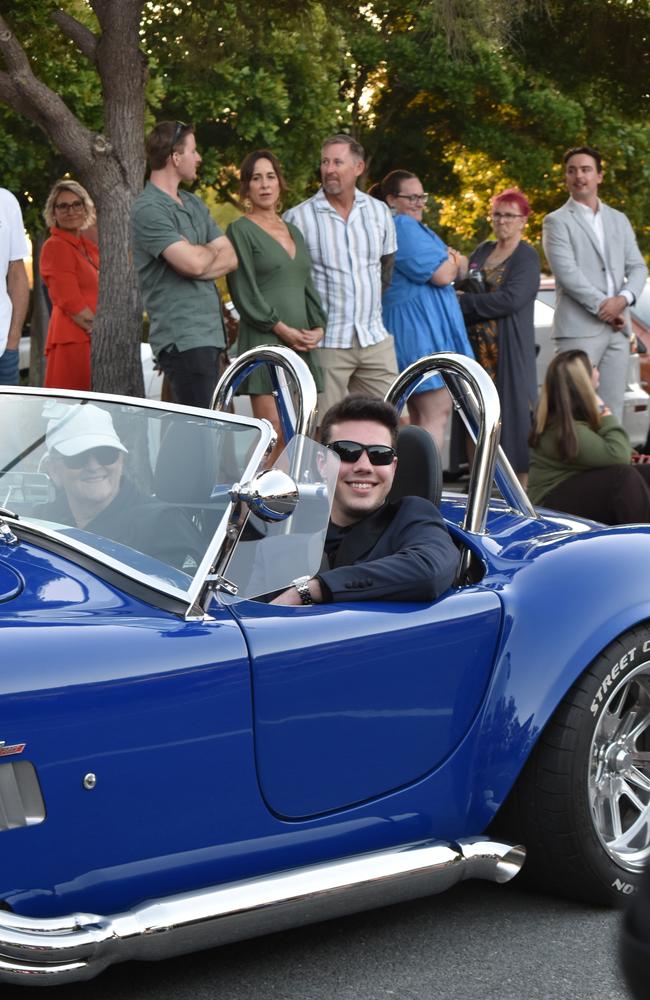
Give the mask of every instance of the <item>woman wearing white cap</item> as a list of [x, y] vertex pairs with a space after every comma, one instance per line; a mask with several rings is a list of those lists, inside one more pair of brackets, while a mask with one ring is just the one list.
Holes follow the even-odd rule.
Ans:
[[67, 406], [64, 412], [49, 420], [46, 432], [49, 474], [58, 491], [55, 500], [38, 508], [38, 518], [75, 527], [116, 541], [189, 572], [197, 565], [205, 547], [188, 514], [140, 491], [124, 472], [124, 459], [128, 451], [115, 431], [110, 413], [93, 404]]

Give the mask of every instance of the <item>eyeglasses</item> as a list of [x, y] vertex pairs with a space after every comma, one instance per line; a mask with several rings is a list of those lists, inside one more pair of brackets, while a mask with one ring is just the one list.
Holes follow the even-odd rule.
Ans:
[[54, 205], [54, 209], [62, 213], [76, 212], [84, 208], [84, 203], [80, 200], [76, 200], [72, 202], [60, 203]]
[[187, 124], [179, 121], [177, 121], [173, 139], [171, 143], [170, 150], [170, 155], [175, 151], [175, 147], [182, 135], [184, 130], [191, 128]]
[[74, 455], [67, 456], [56, 451], [57, 455], [68, 469], [74, 469], [78, 470], [85, 467], [92, 456], [99, 465], [106, 466], [114, 465], [117, 461], [121, 453], [120, 449], [110, 446], [101, 446], [86, 450]]
[[414, 194], [399, 194], [395, 196], [398, 198], [402, 198], [408, 201], [410, 205], [421, 204], [426, 204], [429, 196], [428, 193], [424, 193], [420, 195]]
[[518, 218], [522, 218], [524, 216], [521, 214], [507, 213], [496, 212], [492, 212], [492, 219], [498, 221], [504, 220], [507, 221], [511, 221]]
[[395, 450], [390, 446], [379, 444], [366, 445], [353, 441], [344, 440], [328, 443], [327, 447], [337, 455], [343, 463], [356, 463], [365, 451], [372, 466], [385, 466], [390, 465], [396, 456]]

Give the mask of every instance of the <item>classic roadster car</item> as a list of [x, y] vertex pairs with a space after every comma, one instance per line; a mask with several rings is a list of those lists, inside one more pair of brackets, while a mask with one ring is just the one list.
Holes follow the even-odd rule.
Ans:
[[[608, 528], [531, 507], [498, 446], [499, 408], [493, 384], [475, 362], [446, 354], [421, 360], [400, 376], [388, 396], [400, 409], [413, 388], [434, 370], [441, 373], [478, 445], [468, 495], [441, 495], [431, 442], [404, 431], [398, 447], [397, 494], [421, 493], [439, 503], [459, 555], [456, 584], [433, 603], [355, 602], [292, 608], [269, 604], [265, 597], [319, 567], [339, 459], [308, 436], [317, 397], [307, 365], [287, 348], [266, 349], [241, 357], [220, 382], [212, 411], [139, 400], [50, 390], [0, 388], [0, 980], [37, 986], [89, 979], [112, 962], [165, 957], [434, 892], [470, 876], [504, 882], [519, 872], [545, 888], [614, 905], [633, 892], [650, 849], [650, 531], [647, 527]], [[275, 469], [263, 468], [275, 436], [271, 424], [222, 410], [236, 385], [259, 363], [270, 366], [288, 446]], [[89, 516], [101, 491], [111, 491], [113, 517]]]

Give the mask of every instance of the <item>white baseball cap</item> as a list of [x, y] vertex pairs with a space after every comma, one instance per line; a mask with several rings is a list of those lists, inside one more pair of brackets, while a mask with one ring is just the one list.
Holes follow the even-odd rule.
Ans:
[[65, 456], [72, 456], [97, 447], [107, 446], [116, 448], [127, 454], [128, 450], [121, 442], [114, 428], [111, 416], [107, 411], [93, 404], [83, 404], [69, 407], [65, 414], [49, 420], [46, 431], [46, 444], [48, 452], [54, 450]]

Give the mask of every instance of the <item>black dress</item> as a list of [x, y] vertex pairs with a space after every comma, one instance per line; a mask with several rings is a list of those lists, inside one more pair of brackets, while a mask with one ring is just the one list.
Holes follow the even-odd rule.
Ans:
[[[459, 300], [470, 338], [479, 361], [481, 353], [480, 340], [491, 345], [490, 356], [493, 364], [485, 366], [495, 380], [501, 403], [502, 417], [501, 444], [516, 473], [528, 472], [529, 464], [528, 436], [537, 399], [536, 354], [534, 322], [534, 303], [539, 288], [540, 264], [538, 253], [528, 243], [521, 241], [511, 255], [494, 274], [493, 290], [477, 293], [464, 293]], [[484, 269], [485, 262], [496, 245], [493, 241], [487, 241], [477, 247], [470, 258], [470, 268]], [[496, 321], [496, 337], [494, 327], [489, 321]]]

